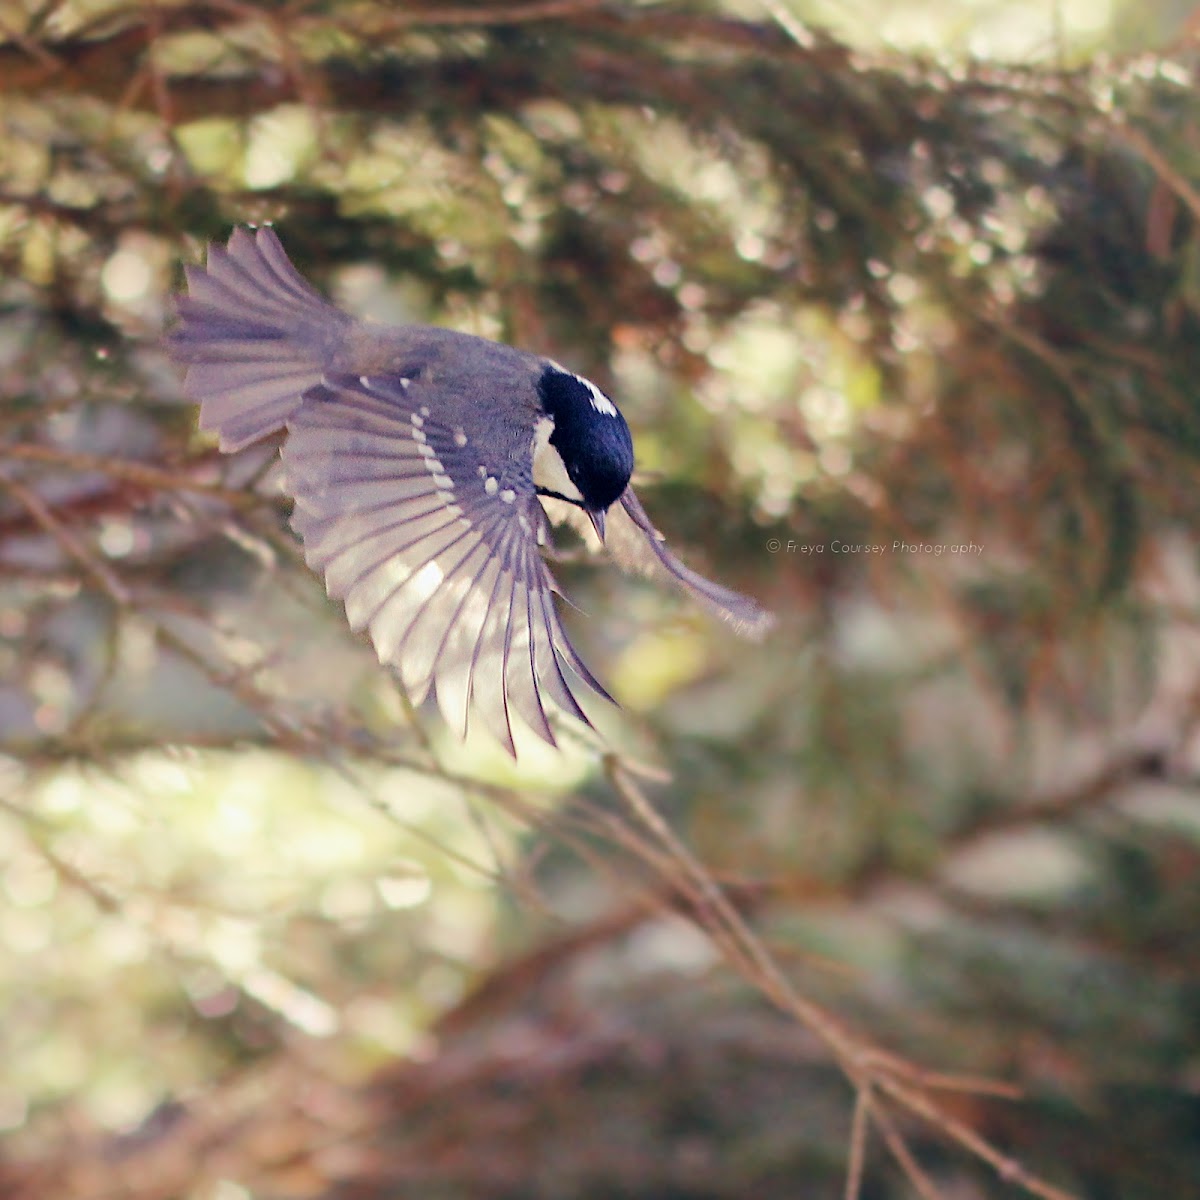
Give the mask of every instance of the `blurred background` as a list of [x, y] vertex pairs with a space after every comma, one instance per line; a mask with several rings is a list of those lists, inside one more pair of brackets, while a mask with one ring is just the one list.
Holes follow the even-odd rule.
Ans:
[[[580, 0], [440, 4], [6, 1], [0, 22], [0, 1196], [100, 1200], [750, 1198], [1180, 1197], [1200, 1194], [1200, 563], [1200, 104], [1195, 87], [1200, 10], [1178, 0], [743, 0], [622, 4]], [[781, 625], [762, 647], [742, 644], [673, 594], [576, 557], [554, 570], [588, 620], [567, 616], [583, 655], [620, 700], [597, 741], [566, 732], [562, 755], [530, 748], [515, 764], [483, 737], [458, 747], [431, 712], [415, 712], [301, 562], [268, 444], [224, 459], [197, 426], [160, 344], [182, 268], [238, 223], [270, 220], [307, 276], [360, 315], [441, 323], [552, 354], [616, 395], [634, 430], [642, 500], [688, 563], [772, 606]]]

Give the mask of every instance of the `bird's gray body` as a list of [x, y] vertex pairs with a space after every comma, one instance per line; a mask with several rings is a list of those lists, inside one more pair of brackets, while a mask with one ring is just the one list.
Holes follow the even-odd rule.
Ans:
[[[284, 428], [283, 465], [308, 563], [324, 575], [328, 592], [343, 601], [352, 628], [368, 630], [381, 660], [394, 666], [415, 703], [432, 690], [449, 723], [461, 733], [474, 712], [511, 751], [513, 711], [537, 734], [554, 744], [547, 703], [587, 722], [580, 700], [590, 690], [607, 697], [565, 636], [552, 601], [555, 586], [539, 554], [547, 523], [538, 492], [561, 495], [588, 510], [599, 531], [608, 505], [621, 519], [609, 540], [630, 566], [655, 565], [744, 632], [760, 634], [771, 620], [754, 602], [693, 573], [668, 552], [627, 483], [633, 460], [627, 427], [614, 405], [593, 386], [544, 358], [470, 335], [431, 326], [383, 326], [355, 320], [329, 304], [294, 270], [272, 230], [235, 231], [227, 247], [210, 246], [207, 269], [187, 268], [189, 294], [178, 299], [179, 324], [168, 340], [174, 357], [188, 366], [185, 388], [200, 405], [200, 425], [217, 434], [222, 449], [231, 452]], [[596, 512], [583, 492], [602, 496]]]
[[531, 429], [543, 414], [536, 398], [535, 383], [547, 364], [543, 358], [477, 336], [437, 327], [418, 325], [391, 327], [354, 321], [339, 344], [326, 346], [325, 369], [343, 374], [386, 375], [418, 380], [427, 397], [436, 397], [439, 413], [447, 422], [488, 438], [495, 448], [518, 458], [529, 450]]

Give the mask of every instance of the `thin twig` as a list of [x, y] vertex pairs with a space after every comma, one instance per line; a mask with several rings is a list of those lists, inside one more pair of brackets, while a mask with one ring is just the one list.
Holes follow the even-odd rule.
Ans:
[[1002, 1180], [1019, 1187], [1042, 1200], [1079, 1200], [1075, 1195], [1048, 1183], [1032, 1175], [1016, 1160], [1003, 1154], [984, 1138], [961, 1121], [945, 1112], [920, 1092], [892, 1078], [884, 1076], [878, 1079], [877, 1086], [900, 1105], [920, 1117], [971, 1153], [991, 1166]]
[[859, 1087], [856, 1097], [849, 1141], [846, 1183], [844, 1193], [845, 1200], [860, 1200], [865, 1167], [867, 1140], [869, 1129], [869, 1116], [872, 1104], [872, 1094], [869, 1086]]
[[0, 446], [0, 456], [9, 460], [35, 462], [83, 473], [102, 473], [151, 490], [200, 493], [242, 508], [262, 505], [264, 498], [246, 490], [229, 488], [189, 475], [190, 463], [171, 470], [132, 460], [82, 453], [34, 443], [15, 443]]
[[884, 1106], [877, 1101], [872, 1106], [870, 1114], [890, 1152], [922, 1200], [943, 1200], [942, 1193], [914, 1157], [905, 1139]]
[[29, 513], [34, 520], [55, 540], [68, 556], [78, 562], [120, 608], [130, 604], [130, 593], [118, 576], [69, 528], [60, 521], [41, 497], [32, 489], [17, 480], [0, 475], [0, 486], [8, 490]]

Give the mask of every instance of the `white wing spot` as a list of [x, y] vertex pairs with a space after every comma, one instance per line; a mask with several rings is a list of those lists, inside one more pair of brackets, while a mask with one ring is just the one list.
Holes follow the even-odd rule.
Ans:
[[420, 429], [424, 423], [424, 419], [414, 412], [411, 416], [411, 422], [415, 428]]
[[467, 441], [466, 435], [463, 429], [459, 428], [454, 431], [453, 438], [455, 445], [460, 448], [466, 445]]
[[359, 375], [358, 380], [363, 387], [368, 390], [371, 390], [371, 385], [370, 378], [365, 375]]
[[434, 474], [434, 482], [436, 487], [440, 490], [453, 491], [453, 481], [447, 474], [443, 473]]
[[437, 483], [438, 477], [446, 478], [449, 486], [453, 488], [453, 483], [432, 447], [423, 441], [418, 443], [418, 449], [423, 459], [424, 466], [434, 478], [435, 486], [442, 486]]
[[422, 417], [426, 417], [430, 416], [430, 407], [423, 405], [420, 410], [420, 414]]
[[499, 489], [498, 481], [493, 477], [488, 476], [485, 481], [485, 492], [489, 495], [495, 495]]
[[478, 466], [477, 471], [480, 478], [485, 479], [487, 478], [487, 470], [485, 465], [482, 464]]
[[427, 442], [427, 438], [422, 430], [413, 428], [413, 438], [423, 447]]
[[510, 504], [514, 502], [515, 498], [515, 491], [512, 489], [505, 489], [499, 492], [499, 499], [505, 503]]

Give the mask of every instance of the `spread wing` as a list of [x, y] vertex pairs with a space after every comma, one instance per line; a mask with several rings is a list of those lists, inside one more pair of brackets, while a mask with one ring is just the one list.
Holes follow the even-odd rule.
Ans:
[[[667, 546], [664, 536], [654, 525], [631, 486], [627, 486], [620, 499], [608, 510], [603, 550], [625, 571], [678, 585], [696, 602], [732, 627], [739, 635], [755, 641], [762, 639], [775, 624], [775, 617], [752, 598], [705, 578], [682, 562]], [[569, 525], [594, 549], [600, 549], [588, 517], [577, 507], [552, 500], [545, 503], [551, 520]]]
[[[629, 520], [610, 520], [606, 546], [615, 559], [624, 569], [651, 575], [660, 570], [677, 583], [700, 604], [731, 625], [739, 635], [758, 641], [773, 627], [775, 618], [753, 599], [704, 577], [687, 566], [667, 548], [664, 537], [653, 524], [631, 487], [627, 487], [620, 499], [620, 513]], [[618, 512], [615, 504], [612, 513]]]
[[544, 516], [531, 481], [531, 447], [499, 456], [444, 415], [456, 408], [439, 401], [434, 382], [392, 374], [367, 377], [332, 375], [306, 393], [304, 403], [290, 418], [282, 458], [295, 506], [293, 524], [303, 541], [308, 564], [323, 573], [329, 595], [343, 600], [351, 627], [368, 631], [381, 661], [393, 666], [414, 703], [420, 703], [432, 689], [449, 725], [463, 735], [473, 712], [512, 753], [512, 709], [536, 733], [554, 746], [547, 701], [590, 725], [579, 701], [582, 685], [611, 700], [580, 659], [559, 622], [551, 593], [557, 590], [538, 549]]

